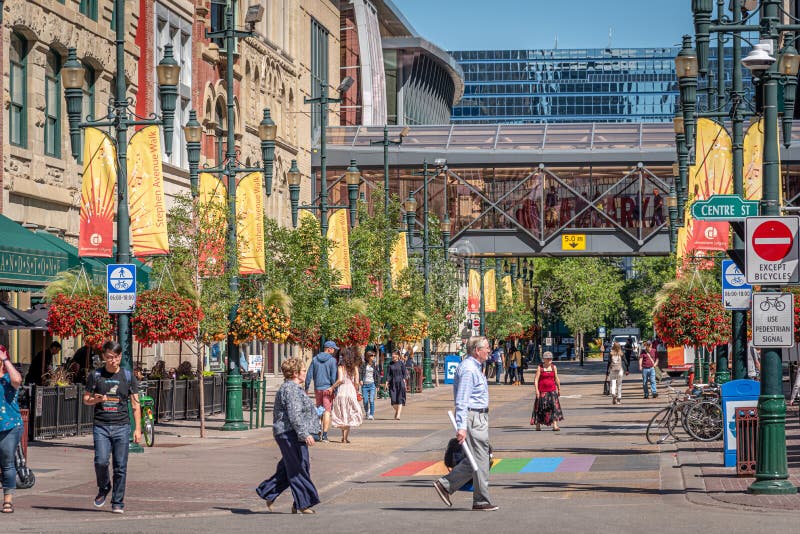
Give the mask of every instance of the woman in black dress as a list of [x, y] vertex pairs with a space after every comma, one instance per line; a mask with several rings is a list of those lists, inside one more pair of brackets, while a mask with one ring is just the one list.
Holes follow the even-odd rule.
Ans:
[[386, 382], [388, 386], [392, 405], [395, 411], [395, 420], [399, 420], [401, 415], [402, 409], [406, 402], [406, 388], [407, 370], [405, 365], [400, 359], [400, 351], [395, 349], [392, 353], [392, 360], [388, 367], [386, 378]]

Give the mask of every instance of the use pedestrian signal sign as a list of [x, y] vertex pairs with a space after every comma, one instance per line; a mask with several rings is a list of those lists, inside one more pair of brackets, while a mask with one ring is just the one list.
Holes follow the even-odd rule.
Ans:
[[787, 216], [783, 217], [747, 217], [745, 225], [745, 238], [746, 278], [748, 283], [763, 285], [783, 285], [800, 283], [800, 272], [797, 265], [800, 260], [800, 249], [797, 238], [800, 219], [796, 216]]

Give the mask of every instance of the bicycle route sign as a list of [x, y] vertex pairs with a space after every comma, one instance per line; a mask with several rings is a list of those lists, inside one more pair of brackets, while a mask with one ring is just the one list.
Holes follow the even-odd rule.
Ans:
[[766, 285], [783, 285], [800, 283], [800, 271], [797, 266], [800, 261], [800, 247], [798, 247], [798, 230], [800, 218], [796, 216], [784, 216], [782, 217], [748, 217], [745, 222], [745, 246], [746, 282], [751, 284]]
[[752, 287], [746, 283], [745, 276], [738, 268], [733, 260], [723, 260], [722, 267], [722, 294], [723, 304], [726, 309], [733, 310], [749, 310], [750, 306]]
[[768, 292], [754, 292], [752, 300], [752, 336], [754, 347], [765, 348], [792, 347], [794, 343], [794, 295], [790, 293]]
[[136, 269], [134, 264], [109, 264], [107, 267], [107, 299], [108, 313], [114, 314], [125, 313], [132, 313], [136, 302]]

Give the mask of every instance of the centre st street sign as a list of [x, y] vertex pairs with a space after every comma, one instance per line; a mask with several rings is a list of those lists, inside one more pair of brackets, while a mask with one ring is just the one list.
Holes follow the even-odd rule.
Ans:
[[800, 218], [796, 216], [788, 216], [776, 217], [748, 217], [745, 221], [745, 251], [746, 281], [751, 284], [766, 285], [783, 285], [800, 283], [800, 271], [797, 266], [800, 261], [800, 248], [798, 244], [798, 227], [800, 227]]
[[752, 322], [752, 339], [755, 347], [763, 348], [792, 347], [794, 343], [794, 295], [790, 293], [768, 292], [753, 293]]
[[758, 216], [759, 210], [759, 205], [758, 201], [743, 200], [739, 195], [713, 195], [706, 200], [696, 201], [691, 205], [691, 214], [694, 219], [704, 221], [740, 221], [750, 217]]

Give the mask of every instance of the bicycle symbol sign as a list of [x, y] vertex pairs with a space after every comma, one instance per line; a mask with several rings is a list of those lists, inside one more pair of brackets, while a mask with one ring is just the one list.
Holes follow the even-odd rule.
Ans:
[[794, 343], [794, 295], [790, 293], [766, 292], [753, 293], [752, 306], [752, 337], [755, 347], [792, 347]]
[[750, 310], [751, 286], [746, 283], [746, 279], [744, 275], [732, 260], [724, 260], [722, 267], [722, 293], [724, 308], [734, 310]]
[[107, 304], [109, 313], [132, 313], [136, 302], [136, 269], [134, 264], [112, 264], [107, 266]]

